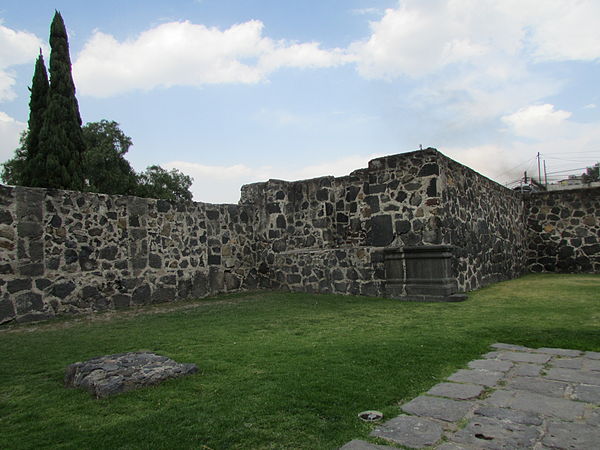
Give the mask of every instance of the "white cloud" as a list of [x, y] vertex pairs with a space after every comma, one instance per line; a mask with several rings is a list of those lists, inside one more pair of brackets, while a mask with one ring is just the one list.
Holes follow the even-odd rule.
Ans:
[[18, 146], [21, 132], [26, 128], [26, 124], [16, 120], [0, 110], [0, 162], [3, 162], [14, 156], [14, 151]]
[[0, 102], [14, 99], [16, 95], [13, 89], [15, 82], [15, 76], [9, 69], [10, 67], [33, 62], [38, 54], [40, 48], [46, 49], [46, 45], [38, 38], [34, 34], [23, 31], [17, 31], [0, 24]]
[[401, 76], [417, 77], [432, 73], [456, 63], [481, 64], [491, 58], [521, 57], [537, 61], [562, 60], [597, 60], [600, 56], [600, 29], [597, 25], [597, 20], [600, 15], [600, 3], [596, 0], [546, 0], [541, 8], [539, 0], [463, 0], [441, 1], [403, 0], [397, 8], [387, 10], [381, 20], [371, 22], [372, 33], [368, 39], [353, 43], [350, 48], [356, 57], [359, 73], [368, 78], [391, 78]]
[[508, 125], [516, 135], [526, 137], [537, 139], [546, 139], [561, 132], [563, 127], [571, 116], [571, 112], [560, 110], [555, 110], [554, 105], [548, 104], [533, 105], [522, 108], [512, 114], [508, 115], [502, 117], [502, 121]]
[[253, 20], [235, 25], [223, 31], [187, 21], [165, 23], [145, 31], [132, 40], [120, 42], [110, 35], [96, 31], [77, 57], [73, 69], [79, 92], [89, 95], [104, 97], [136, 89], [149, 90], [159, 87], [180, 86], [201, 86], [205, 84], [230, 83], [252, 84], [265, 80], [269, 73], [283, 67], [310, 68], [329, 67], [344, 63], [347, 59], [340, 50], [321, 50], [318, 43], [292, 43], [284, 41], [276, 41], [262, 35], [263, 22]]
[[245, 184], [264, 181], [271, 179], [283, 179], [289, 181], [293, 181], [314, 178], [324, 176], [344, 176], [357, 169], [367, 167], [368, 162], [372, 159], [384, 155], [380, 154], [372, 154], [368, 155], [352, 155], [332, 161], [292, 169], [281, 167], [268, 166], [252, 167], [241, 164], [226, 166], [205, 165], [186, 161], [171, 161], [162, 166], [168, 169], [176, 168], [195, 179], [191, 188], [195, 201], [214, 203], [237, 203], [239, 199], [241, 186]]

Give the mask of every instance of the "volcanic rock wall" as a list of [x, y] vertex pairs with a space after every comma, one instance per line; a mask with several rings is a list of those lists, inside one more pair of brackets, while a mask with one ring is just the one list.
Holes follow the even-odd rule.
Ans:
[[252, 219], [246, 208], [234, 205], [212, 205], [200, 203], [173, 204], [160, 200], [19, 187], [0, 187], [0, 323], [16, 319], [22, 321], [43, 319], [58, 315], [115, 309], [237, 290], [257, 287], [257, 275], [254, 248]]
[[562, 191], [553, 191], [534, 194], [525, 198], [528, 214], [528, 244], [527, 257], [530, 270], [534, 272], [577, 272], [600, 273], [600, 188], [585, 189]]
[[340, 178], [329, 177], [293, 182], [275, 180], [244, 186], [242, 190], [242, 204], [257, 205], [262, 214], [256, 228], [260, 252], [258, 259], [266, 262], [263, 272], [269, 277], [272, 287], [284, 287], [295, 291], [374, 295], [386, 295], [383, 248], [438, 244], [456, 245], [454, 267], [460, 291], [471, 290], [494, 281], [516, 277], [524, 271], [525, 230], [522, 199], [519, 194], [509, 190], [444, 156], [433, 148], [420, 151], [380, 158], [370, 161], [369, 167]]
[[340, 178], [326, 177], [294, 182], [275, 180], [243, 186], [240, 205], [216, 205], [201, 203], [174, 204], [162, 200], [29, 188], [0, 186], [0, 322], [39, 320], [59, 315], [101, 311], [249, 289], [264, 288], [321, 293], [358, 294], [369, 296], [386, 296], [385, 249], [444, 244], [453, 246], [452, 274], [460, 291], [468, 291], [498, 280], [514, 278], [530, 268], [534, 271], [600, 272], [600, 189], [534, 194], [524, 200], [520, 194], [507, 189], [431, 149], [374, 159], [367, 167]]

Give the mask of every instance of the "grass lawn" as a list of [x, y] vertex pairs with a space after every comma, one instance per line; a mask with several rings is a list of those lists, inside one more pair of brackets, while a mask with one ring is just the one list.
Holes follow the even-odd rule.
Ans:
[[[600, 275], [529, 275], [517, 280], [500, 283], [471, 293], [467, 302], [444, 304], [404, 303], [388, 299], [265, 292], [234, 295], [193, 302], [194, 306], [153, 314], [116, 313], [109, 321], [69, 320], [34, 326], [22, 325], [0, 331], [0, 448], [135, 448], [254, 449], [258, 448], [333, 449], [354, 438], [366, 438], [371, 426], [357, 420], [356, 413], [369, 409], [382, 410], [388, 419], [398, 413], [398, 403], [416, 396], [487, 351], [494, 342], [600, 351]], [[64, 389], [62, 381], [66, 365], [100, 355], [145, 349], [182, 361], [196, 363], [200, 370], [196, 375], [169, 381], [161, 385], [98, 400], [81, 390]]]

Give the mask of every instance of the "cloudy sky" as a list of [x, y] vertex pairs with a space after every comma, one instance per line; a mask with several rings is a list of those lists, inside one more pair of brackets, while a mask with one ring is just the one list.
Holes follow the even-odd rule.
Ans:
[[68, 30], [77, 93], [83, 121], [116, 120], [135, 143], [127, 157], [138, 171], [153, 163], [180, 170], [194, 178], [192, 189], [196, 201], [237, 203], [241, 184], [273, 178], [292, 180], [325, 175], [343, 175], [366, 164], [374, 157], [432, 147], [504, 184], [517, 179], [524, 170], [537, 173], [536, 155], [539, 151], [553, 180], [600, 160], [600, 0], [170, 0], [82, 1], [2, 0], [0, 7], [0, 162], [11, 157], [28, 117], [29, 85], [40, 46], [49, 61], [48, 30], [55, 8], [61, 11]]

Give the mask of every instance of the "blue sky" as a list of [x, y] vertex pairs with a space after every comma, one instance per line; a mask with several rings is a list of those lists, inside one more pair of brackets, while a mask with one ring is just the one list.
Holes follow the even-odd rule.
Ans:
[[192, 189], [196, 201], [236, 203], [241, 184], [273, 178], [293, 180], [325, 175], [343, 175], [366, 164], [373, 157], [431, 146], [501, 183], [516, 180], [524, 171], [537, 172], [536, 156], [539, 151], [553, 180], [600, 160], [600, 3], [596, 0], [545, 0], [541, 9], [539, 0], [321, 0], [317, 1], [251, 0], [106, 1], [100, 2], [3, 0], [0, 6], [0, 161], [10, 158], [28, 118], [28, 94], [35, 58], [41, 46], [48, 61], [48, 29], [55, 8], [61, 11], [69, 32], [74, 74], [83, 121], [116, 120], [135, 143], [127, 157], [138, 171], [154, 163], [181, 170], [195, 179]]

